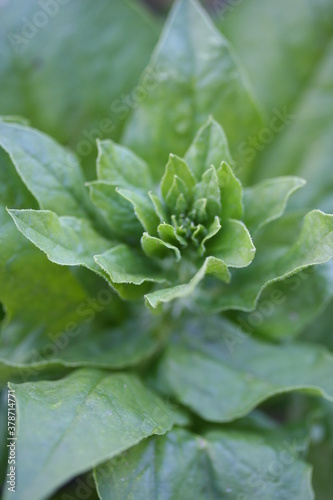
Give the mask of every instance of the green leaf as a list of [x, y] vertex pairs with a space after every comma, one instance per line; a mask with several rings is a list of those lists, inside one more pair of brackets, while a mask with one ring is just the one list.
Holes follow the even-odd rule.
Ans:
[[202, 266], [188, 283], [174, 286], [169, 288], [166, 288], [149, 293], [145, 297], [147, 305], [153, 309], [156, 309], [160, 304], [169, 302], [178, 299], [183, 299], [191, 295], [206, 275], [210, 275], [214, 276], [220, 280], [227, 282], [230, 280], [230, 274], [226, 265], [222, 260], [209, 255], [205, 260]]
[[[268, 285], [287, 278], [300, 271], [313, 265], [325, 263], [333, 257], [333, 215], [325, 214], [318, 209], [309, 213], [304, 217], [303, 226], [299, 229], [299, 217], [294, 217], [278, 219], [265, 227], [256, 242], [256, 257], [251, 266], [239, 271], [234, 271], [231, 283], [227, 286], [220, 284], [202, 291], [200, 298], [200, 304], [210, 311], [237, 309], [245, 311], [250, 311], [254, 309], [261, 294]], [[295, 241], [296, 233], [300, 233]]]
[[109, 140], [98, 141], [98, 147], [97, 170], [98, 179], [110, 182], [119, 187], [130, 188], [134, 187], [146, 190], [151, 189], [152, 185], [151, 175], [147, 163], [137, 156], [130, 150]]
[[272, 499], [291, 498], [299, 500], [314, 500], [311, 484], [311, 468], [300, 460], [298, 456], [297, 442], [280, 441], [273, 431], [259, 432], [229, 429], [208, 431], [200, 435], [181, 429], [174, 429], [163, 436], [149, 438], [116, 458], [96, 468], [94, 474], [98, 490], [101, 500], [112, 500], [116, 498], [125, 498], [129, 500], [140, 500], [155, 498], [162, 500], [190, 500], [194, 498], [204, 498], [208, 500], [225, 499]]
[[292, 176], [269, 179], [244, 190], [244, 221], [252, 234], [261, 229], [266, 224], [282, 216], [286, 208], [289, 199], [292, 194], [299, 189], [304, 186], [306, 182], [302, 179]]
[[[275, 283], [267, 287], [262, 294], [253, 313], [245, 314], [243, 320], [248, 325], [251, 332], [272, 339], [286, 339], [295, 336], [301, 332], [312, 322], [319, 318], [333, 297], [333, 260], [325, 264], [309, 268], [281, 282]], [[314, 326], [316, 340], [320, 342], [318, 320]], [[327, 326], [325, 331], [330, 332]]]
[[51, 261], [61, 265], [73, 266], [82, 265], [96, 272], [100, 273], [100, 269], [96, 264], [93, 256], [109, 249], [112, 243], [104, 238], [94, 231], [88, 221], [74, 217], [58, 217], [55, 213], [50, 211], [26, 210], [8, 210], [13, 219], [18, 229], [33, 243], [45, 253]]
[[124, 189], [118, 189], [118, 193], [129, 202], [132, 204], [135, 214], [138, 219], [145, 230], [153, 234], [156, 234], [157, 227], [160, 221], [160, 220], [154, 209], [154, 206], [151, 200], [146, 193], [135, 192], [135, 191]]
[[138, 298], [149, 289], [152, 283], [161, 283], [167, 280], [166, 276], [162, 272], [152, 261], [143, 254], [136, 250], [124, 244], [120, 244], [103, 254], [95, 256], [95, 261], [107, 274], [110, 278], [112, 285], [122, 298]]
[[217, 215], [212, 223], [208, 228], [207, 234], [206, 235], [203, 239], [200, 245], [199, 250], [199, 254], [203, 256], [206, 251], [206, 243], [210, 240], [220, 231], [221, 227], [220, 219]]
[[167, 203], [171, 211], [174, 207], [175, 200], [173, 195], [170, 200], [170, 195], [175, 188], [173, 187], [176, 179], [179, 181], [178, 186], [183, 186], [181, 191], [186, 199], [190, 199], [195, 184], [195, 180], [188, 166], [185, 161], [175, 155], [171, 154], [167, 163], [164, 175], [161, 181], [161, 192], [164, 199]]
[[135, 242], [142, 234], [142, 226], [135, 215], [134, 210], [130, 203], [119, 194], [117, 186], [106, 181], [94, 181], [87, 184], [90, 191], [90, 196], [92, 201], [102, 214], [106, 222], [114, 234], [118, 237], [126, 240], [131, 239], [135, 239]]
[[[17, 438], [19, 452], [17, 456], [17, 475], [16, 494], [21, 500], [29, 499], [42, 500], [63, 484], [77, 475], [132, 446], [149, 435], [165, 433], [173, 424], [175, 419], [170, 409], [156, 396], [144, 387], [135, 375], [120, 374], [111, 374], [95, 370], [80, 370], [61, 380], [11, 385], [15, 391], [19, 424]], [[7, 490], [4, 499], [11, 498]]]
[[222, 226], [222, 229], [206, 243], [206, 249], [207, 253], [224, 261], [228, 267], [246, 267], [253, 261], [256, 250], [252, 242], [251, 237], [245, 225], [241, 221], [230, 219]]
[[87, 298], [87, 293], [79, 282], [67, 268], [60, 268], [48, 261], [47, 257], [29, 242], [17, 229], [13, 221], [5, 209], [5, 205], [19, 207], [36, 206], [35, 201], [19, 177], [7, 154], [0, 148], [0, 242], [1, 246], [0, 259], [0, 299], [3, 303], [6, 314], [5, 320], [1, 324], [1, 332], [0, 355], [8, 360], [20, 360], [31, 352], [35, 338], [56, 331], [61, 331], [69, 321], [82, 321], [76, 312], [77, 306]]
[[[33, 0], [15, 0], [0, 7], [3, 26], [0, 37], [0, 71], [3, 77], [0, 101], [2, 113], [22, 115], [30, 119], [33, 125], [65, 144], [69, 143], [85, 159], [93, 150], [96, 137], [104, 138], [117, 136], [132, 108], [142, 96], [156, 81], [154, 73], [144, 82], [143, 88], [137, 90], [137, 82], [150, 56], [158, 37], [160, 23], [153, 19], [140, 2], [116, 0], [104, 3], [97, 9], [94, 1], [71, 0], [67, 2], [44, 2], [45, 9]], [[38, 18], [40, 10], [46, 14], [47, 25], [35, 25], [33, 20]]]
[[94, 212], [84, 185], [84, 179], [78, 162], [74, 155], [59, 145], [52, 139], [33, 129], [17, 124], [11, 124], [0, 121], [0, 145], [9, 155], [18, 173], [28, 188], [38, 201], [41, 208], [55, 211], [61, 215], [85, 216]]
[[[320, 396], [333, 402], [333, 383], [331, 375], [333, 368], [333, 356], [323, 348], [314, 345], [301, 343], [280, 345], [268, 344], [252, 338], [237, 326], [224, 319], [212, 316], [188, 322], [184, 327], [179, 329], [179, 333], [167, 349], [158, 368], [158, 374], [166, 391], [206, 420], [216, 422], [228, 422], [246, 415], [260, 403], [275, 395], [292, 391], [301, 391]], [[301, 359], [302, 363], [295, 363], [296, 359]]]
[[242, 186], [240, 182], [235, 175], [231, 167], [223, 161], [217, 171], [218, 180], [221, 194], [222, 214], [221, 219], [225, 220], [229, 218], [241, 219], [243, 212], [243, 203], [242, 199], [243, 195]]
[[219, 123], [215, 121], [212, 117], [209, 117], [206, 123], [199, 129], [192, 143], [185, 154], [184, 158], [197, 180], [200, 180], [204, 172], [213, 164], [217, 169], [223, 161], [233, 164], [228, 145], [227, 139], [223, 130]]
[[[54, 330], [51, 316], [49, 325], [50, 331], [29, 343], [20, 342], [20, 350], [16, 344], [13, 348], [14, 353], [7, 347], [2, 346], [0, 350], [0, 384], [6, 387], [8, 380], [20, 382], [30, 381], [38, 377], [47, 378], [55, 374], [65, 373], [70, 369], [81, 367], [112, 369], [117, 370], [138, 365], [148, 360], [157, 353], [163, 344], [168, 330], [167, 326], [162, 324], [158, 317], [148, 313], [146, 308], [127, 310], [127, 318], [118, 325], [102, 326], [101, 321], [101, 309], [112, 309], [117, 306], [116, 296], [109, 290], [101, 289], [97, 295], [97, 299], [87, 298], [74, 307], [73, 301], [68, 305], [73, 307], [77, 317], [76, 321], [72, 310], [72, 318], [67, 317], [62, 330]], [[10, 334], [15, 333], [12, 327]], [[41, 322], [44, 316], [40, 315]]]
[[186, 246], [186, 240], [179, 235], [176, 231], [175, 227], [173, 225], [165, 223], [163, 223], [158, 226], [157, 230], [160, 237], [162, 239], [166, 242], [172, 245], [179, 245]]
[[173, 245], [158, 238], [151, 236], [146, 233], [144, 233], [141, 240], [142, 249], [148, 257], [153, 257], [162, 259], [170, 257], [175, 258], [178, 262], [181, 258], [181, 255], [179, 249]]
[[158, 84], [134, 110], [125, 130], [124, 141], [150, 164], [155, 178], [160, 178], [162, 168], [170, 152], [183, 156], [190, 145], [197, 131], [212, 113], [223, 126], [228, 138], [232, 154], [244, 165], [244, 158], [238, 153], [237, 148], [240, 142], [251, 133], [256, 133], [260, 127], [261, 121], [247, 82], [225, 38], [219, 33], [206, 13], [196, 1], [179, 0], [173, 7], [165, 26], [159, 42], [148, 67], [144, 73], [141, 81], [142, 83], [152, 69], [158, 76]]
[[169, 219], [166, 209], [163, 202], [162, 201], [159, 197], [152, 192], [150, 191], [148, 194], [153, 203], [156, 213], [160, 219], [160, 222], [164, 222], [163, 223]]
[[206, 199], [206, 208], [208, 217], [211, 217], [215, 215], [220, 213], [221, 209], [221, 195], [219, 187], [218, 178], [215, 167], [212, 164], [204, 173], [200, 182], [195, 185], [194, 194], [195, 199]]

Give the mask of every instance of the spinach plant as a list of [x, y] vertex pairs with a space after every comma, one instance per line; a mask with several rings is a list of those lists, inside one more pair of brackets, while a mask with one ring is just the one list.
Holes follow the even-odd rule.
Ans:
[[[0, 118], [0, 282], [3, 307], [0, 350], [1, 382], [15, 392], [16, 416], [15, 495], [4, 473], [4, 499], [82, 498], [184, 500], [195, 498], [248, 500], [293, 498], [313, 499], [312, 464], [319, 473], [322, 442], [330, 464], [333, 441], [329, 425], [333, 396], [333, 358], [327, 333], [331, 310], [323, 311], [332, 299], [333, 226], [330, 159], [332, 119], [324, 114], [333, 101], [329, 85], [331, 61], [326, 54], [316, 81], [311, 82], [308, 68], [294, 68], [292, 83], [277, 91], [274, 102], [271, 85], [276, 76], [275, 59], [262, 68], [264, 41], [243, 28], [248, 19], [255, 19], [264, 2], [255, 0], [216, 10], [214, 22], [196, 0], [176, 1], [148, 63], [151, 41], [160, 29], [158, 20], [148, 19], [137, 6], [116, 1], [109, 8], [113, 16], [138, 33], [138, 53], [132, 73], [126, 65], [131, 57], [119, 25], [109, 43], [115, 49], [122, 43], [119, 59], [124, 72], [112, 89], [114, 119], [102, 125], [104, 97], [93, 94], [83, 102], [94, 126], [78, 143], [77, 123], [87, 120], [85, 111], [80, 121], [69, 112], [73, 96], [66, 91], [56, 113], [25, 113], [11, 96], [8, 113], [26, 115]], [[262, 12], [263, 17], [276, 8], [286, 16], [276, 21], [281, 31], [295, 15], [270, 1]], [[324, 21], [330, 6], [322, 1], [315, 20], [324, 40], [330, 34]], [[318, 481], [315, 474], [316, 498], [329, 498], [329, 476]], [[254, 90], [232, 46], [218, 28], [226, 32], [246, 61]], [[311, 87], [297, 108], [290, 105], [303, 81]], [[32, 47], [11, 30], [9, 39], [23, 54]], [[312, 125], [309, 115], [317, 118], [320, 152], [311, 141]], [[96, 168], [90, 168], [95, 146], [83, 149], [90, 137], [97, 138]], [[308, 60], [317, 67], [322, 47], [314, 46]], [[94, 70], [85, 63], [79, 70], [92, 79]], [[118, 98], [122, 82], [128, 90], [128, 99]], [[107, 32], [101, 14], [95, 24]], [[316, 152], [320, 170], [328, 175], [318, 180]], [[144, 69], [136, 87], [132, 76]], [[295, 48], [289, 60], [300, 58]], [[5, 91], [15, 98], [16, 87]], [[76, 1], [71, 9], [85, 9]], [[36, 80], [36, 91], [46, 83]], [[109, 70], [105, 59], [102, 74]], [[312, 330], [318, 328], [318, 340]]]

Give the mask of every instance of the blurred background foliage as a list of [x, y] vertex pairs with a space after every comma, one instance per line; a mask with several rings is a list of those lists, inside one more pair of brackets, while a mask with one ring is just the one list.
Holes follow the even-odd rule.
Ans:
[[[93, 178], [96, 153], [95, 138], [118, 140], [128, 117], [139, 101], [136, 91], [139, 79], [159, 38], [164, 19], [172, 2], [168, 0], [0, 0], [0, 115], [19, 115], [28, 120], [31, 125], [45, 132], [75, 151], [81, 159], [87, 178]], [[204, 4], [214, 18], [216, 25], [232, 44], [245, 70], [266, 118], [266, 128], [277, 111], [291, 118], [285, 127], [270, 141], [253, 146], [255, 139], [250, 137], [245, 147], [255, 149], [252, 164], [252, 182], [267, 177], [289, 174], [301, 175], [308, 180], [308, 186], [296, 195], [292, 208], [299, 210], [319, 208], [333, 214], [333, 0], [205, 0]], [[317, 499], [331, 499], [333, 460], [332, 406], [325, 403], [312, 407], [315, 433], [308, 459], [315, 465], [314, 482]], [[311, 342], [320, 342], [332, 349], [333, 302], [303, 331], [302, 338]], [[310, 410], [297, 404], [298, 419]], [[4, 315], [0, 303], [0, 321]]]

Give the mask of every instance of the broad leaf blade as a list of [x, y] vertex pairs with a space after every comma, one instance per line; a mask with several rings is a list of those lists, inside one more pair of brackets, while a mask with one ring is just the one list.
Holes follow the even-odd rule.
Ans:
[[46, 253], [49, 259], [57, 264], [70, 266], [83, 265], [96, 272], [100, 273], [100, 269], [96, 264], [93, 256], [105, 251], [113, 244], [101, 236], [92, 228], [88, 221], [72, 217], [58, 217], [54, 212], [48, 211], [26, 210], [8, 210], [20, 231], [39, 248]]
[[110, 182], [119, 187], [127, 188], [131, 188], [135, 187], [141, 189], [148, 190], [152, 188], [152, 180], [148, 165], [142, 159], [135, 155], [132, 151], [125, 147], [117, 144], [110, 140], [98, 141], [98, 148], [97, 169], [98, 179]]
[[[53, 264], [17, 230], [14, 223], [6, 210], [5, 206], [27, 207], [36, 206], [35, 201], [19, 177], [7, 154], [0, 150], [0, 240], [1, 244], [0, 265], [0, 298], [5, 307], [6, 317], [2, 324], [1, 339], [1, 357], [5, 357], [9, 361], [20, 361], [34, 350], [36, 337], [45, 337], [48, 333], [61, 332], [67, 323], [74, 320], [78, 324], [83, 320], [77, 313], [78, 306], [87, 299], [87, 293], [69, 269], [57, 267]], [[21, 348], [16, 348], [19, 341]]]
[[[202, 321], [190, 322], [181, 331], [181, 335], [177, 336], [166, 351], [158, 370], [158, 374], [166, 391], [175, 397], [183, 404], [189, 407], [204, 419], [215, 422], [228, 422], [246, 415], [260, 403], [275, 395], [296, 390], [321, 396], [333, 402], [333, 383], [331, 375], [333, 367], [333, 356], [323, 348], [301, 343], [295, 344], [277, 345], [261, 342], [252, 338], [238, 327], [228, 321], [217, 318], [213, 319], [204, 318]], [[295, 359], [301, 359], [302, 363], [295, 363]]]
[[88, 183], [91, 200], [100, 211], [109, 227], [116, 236], [124, 240], [138, 239], [142, 234], [142, 226], [135, 215], [134, 210], [129, 201], [119, 194], [117, 186], [106, 181], [96, 181]]
[[[161, 500], [191, 500], [195, 498], [204, 498], [208, 500], [225, 499], [269, 499], [280, 500], [283, 491], [283, 498], [291, 498], [299, 500], [313, 500], [313, 494], [310, 482], [311, 468], [301, 461], [297, 455], [297, 447], [294, 442], [280, 441], [278, 432], [255, 432], [236, 430], [222, 430], [210, 431], [200, 435], [181, 429], [169, 431], [165, 436], [149, 438], [116, 458], [96, 468], [94, 473], [99, 494], [102, 500], [110, 500], [124, 498], [131, 500], [142, 500], [153, 498]], [[274, 474], [268, 474], [274, 463]]]
[[149, 162], [156, 179], [160, 177], [162, 168], [170, 152], [183, 156], [197, 131], [207, 119], [209, 114], [213, 114], [215, 118], [224, 128], [228, 138], [232, 154], [244, 165], [244, 158], [237, 151], [238, 144], [250, 134], [257, 132], [261, 122], [257, 109], [242, 71], [236, 61], [227, 41], [216, 29], [208, 16], [197, 1], [179, 0], [174, 6], [149, 65], [141, 80], [143, 82], [151, 70], [158, 74], [158, 84], [137, 107], [129, 121], [124, 136], [125, 143]]
[[254, 259], [256, 250], [254, 246], [250, 235], [245, 225], [241, 221], [230, 219], [222, 226], [222, 229], [206, 243], [206, 250], [208, 254], [223, 260], [228, 267], [232, 267], [239, 268], [248, 266]]
[[61, 215], [85, 216], [94, 212], [84, 185], [84, 179], [78, 161], [73, 154], [63, 148], [52, 139], [33, 129], [17, 124], [11, 124], [0, 121], [0, 145], [9, 155], [21, 178], [38, 201], [41, 208], [55, 211]]
[[[128, 448], [151, 434], [162, 434], [171, 428], [174, 422], [173, 414], [163, 401], [146, 389], [135, 375], [115, 374], [92, 370], [83, 370], [75, 372], [67, 378], [56, 381], [21, 384], [12, 386], [15, 390], [19, 423], [17, 441], [19, 452], [17, 459], [17, 478], [16, 492], [21, 500], [42, 500], [68, 480]], [[6, 491], [4, 499], [11, 498]], [[53, 424], [50, 428], [50, 419]]]

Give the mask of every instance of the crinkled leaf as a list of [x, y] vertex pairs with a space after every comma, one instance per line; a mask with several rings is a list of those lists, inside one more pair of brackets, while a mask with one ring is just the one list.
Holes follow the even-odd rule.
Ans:
[[101, 236], [92, 228], [88, 221], [74, 217], [58, 217], [54, 212], [33, 210], [8, 210], [18, 228], [23, 234], [39, 248], [46, 253], [49, 259], [57, 264], [70, 266], [83, 265], [96, 272], [100, 272], [100, 268], [96, 264], [93, 256], [105, 251], [112, 246], [112, 243]]
[[209, 255], [205, 260], [201, 267], [190, 281], [186, 284], [177, 285], [172, 287], [159, 290], [150, 293], [145, 296], [147, 305], [154, 309], [157, 308], [160, 304], [169, 302], [178, 299], [186, 298], [194, 292], [196, 288], [206, 275], [211, 275], [223, 281], [228, 282], [230, 279], [230, 274], [226, 265], [222, 260]]
[[129, 201], [119, 194], [117, 186], [106, 181], [95, 181], [88, 184], [91, 199], [103, 216], [106, 222], [112, 231], [116, 236], [126, 240], [131, 239], [136, 239], [140, 237], [142, 233], [142, 226], [135, 215], [133, 207]]
[[99, 180], [111, 182], [119, 187], [130, 188], [134, 187], [149, 190], [152, 186], [152, 180], [148, 165], [140, 158], [127, 148], [115, 143], [109, 139], [104, 141], [98, 141], [97, 175]]
[[169, 257], [174, 258], [178, 261], [181, 259], [181, 255], [179, 249], [173, 245], [158, 238], [151, 236], [145, 232], [141, 239], [142, 248], [145, 253], [148, 257], [152, 257], [164, 259]]
[[18, 173], [28, 188], [38, 201], [41, 208], [55, 211], [61, 215], [86, 216], [94, 212], [84, 185], [84, 179], [78, 162], [74, 155], [59, 145], [52, 139], [34, 129], [17, 124], [0, 122], [0, 145], [9, 155]]
[[195, 180], [190, 170], [185, 161], [175, 155], [171, 154], [167, 163], [164, 175], [161, 181], [161, 192], [164, 200], [168, 202], [169, 208], [172, 209], [174, 201], [173, 198], [169, 201], [169, 195], [170, 191], [172, 192], [175, 179], [179, 179], [183, 186], [183, 193], [185, 198], [188, 198], [190, 196], [195, 185]]
[[209, 17], [197, 1], [179, 0], [173, 7], [165, 26], [159, 42], [141, 82], [146, 78], [152, 70], [157, 74], [158, 82], [134, 111], [125, 130], [124, 141], [150, 164], [156, 178], [160, 177], [162, 168], [170, 152], [183, 156], [198, 130], [207, 119], [209, 114], [213, 114], [216, 120], [223, 125], [228, 138], [232, 154], [244, 164], [244, 158], [238, 153], [237, 148], [240, 142], [251, 133], [255, 133], [260, 127], [261, 121], [247, 82], [226, 40], [217, 30]]
[[[245, 269], [234, 272], [231, 283], [227, 286], [220, 284], [216, 286], [211, 286], [200, 295], [200, 304], [210, 310], [240, 309], [246, 311], [253, 310], [260, 295], [268, 285], [286, 278], [312, 265], [325, 263], [333, 257], [333, 216], [316, 210], [305, 215], [301, 231], [299, 230], [299, 217], [293, 218], [281, 218], [265, 227], [256, 243], [257, 250], [255, 259], [251, 265]], [[299, 237], [295, 237], [300, 232]]]
[[[23, 500], [42, 500], [68, 480], [132, 446], [151, 434], [164, 434], [173, 424], [175, 419], [171, 411], [162, 400], [146, 389], [135, 375], [119, 374], [111, 374], [95, 370], [80, 370], [61, 380], [13, 385], [16, 394], [18, 423], [17, 444], [19, 451], [17, 458], [17, 474], [16, 495]], [[10, 494], [6, 490], [4, 499], [10, 498]]]
[[138, 251], [124, 244], [120, 244], [103, 254], [95, 256], [95, 261], [107, 274], [110, 278], [112, 285], [122, 298], [135, 299], [141, 296], [149, 290], [153, 282], [161, 283], [167, 281], [167, 277], [163, 273], [152, 260], [146, 257]]
[[261, 229], [266, 224], [282, 216], [285, 210], [288, 200], [293, 193], [305, 185], [305, 180], [295, 177], [288, 176], [269, 179], [244, 190], [244, 221], [252, 234]]
[[[228, 422], [247, 414], [260, 403], [275, 395], [296, 390], [318, 395], [333, 401], [333, 381], [331, 375], [333, 367], [333, 356], [323, 348], [303, 343], [279, 345], [264, 343], [251, 337], [235, 325], [218, 317], [205, 318], [189, 322], [174, 339], [166, 351], [158, 369], [158, 374], [163, 382], [165, 390], [174, 396], [183, 404], [189, 407], [204, 419], [217, 422]], [[294, 363], [298, 359], [302, 359], [301, 363]]]
[[222, 229], [206, 243], [206, 250], [208, 254], [223, 260], [228, 267], [246, 267], [253, 261], [256, 250], [252, 242], [251, 237], [245, 225], [241, 221], [230, 219], [222, 226]]
[[163, 240], [172, 245], [186, 245], [186, 240], [179, 235], [176, 231], [175, 227], [173, 225], [165, 223], [163, 223], [158, 226], [157, 230], [159, 235]]
[[201, 179], [203, 173], [213, 164], [217, 169], [223, 160], [231, 165], [233, 162], [230, 153], [226, 136], [220, 124], [211, 117], [206, 122], [198, 131], [192, 143], [185, 154], [184, 158], [197, 180]]
[[200, 435], [181, 429], [174, 429], [163, 436], [149, 438], [112, 460], [96, 468], [94, 473], [99, 494], [102, 500], [110, 500], [124, 498], [131, 500], [142, 500], [156, 498], [160, 500], [191, 500], [195, 498], [204, 498], [208, 500], [225, 499], [266, 499], [278, 500], [285, 499], [310, 500], [314, 498], [311, 486], [311, 468], [298, 457], [297, 442], [279, 441], [279, 435], [272, 432], [260, 432], [236, 430], [221, 430], [209, 431]]

